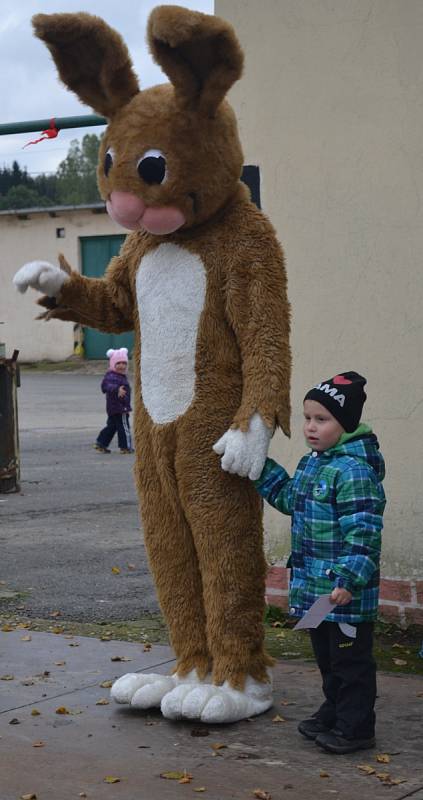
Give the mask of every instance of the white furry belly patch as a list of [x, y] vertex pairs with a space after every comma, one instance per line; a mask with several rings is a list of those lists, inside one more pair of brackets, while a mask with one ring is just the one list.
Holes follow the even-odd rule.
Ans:
[[194, 398], [196, 344], [199, 319], [204, 305], [206, 290], [206, 276], [202, 259], [176, 244], [162, 244], [142, 258], [136, 279], [136, 289], [141, 331], [141, 383], [143, 402], [153, 421], [157, 423], [166, 423], [174, 420], [186, 411]]

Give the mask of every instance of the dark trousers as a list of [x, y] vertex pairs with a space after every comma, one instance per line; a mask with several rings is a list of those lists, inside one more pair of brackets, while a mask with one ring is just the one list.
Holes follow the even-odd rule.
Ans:
[[360, 623], [356, 624], [357, 634], [356, 639], [349, 638], [342, 633], [337, 623], [331, 622], [323, 622], [316, 628], [309, 631], [314, 652], [322, 677], [322, 686], [325, 700], [314, 716], [329, 728], [336, 728], [347, 738], [373, 738], [375, 729], [376, 665], [372, 654], [373, 640], [373, 623]]
[[106, 425], [100, 432], [97, 438], [97, 443], [101, 446], [107, 448], [116, 432], [118, 437], [118, 444], [120, 449], [132, 449], [131, 432], [129, 422], [129, 414], [115, 414], [108, 416]]

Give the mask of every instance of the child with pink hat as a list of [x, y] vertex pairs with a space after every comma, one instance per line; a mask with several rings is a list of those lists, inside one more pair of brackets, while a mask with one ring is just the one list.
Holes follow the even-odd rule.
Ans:
[[107, 424], [100, 432], [94, 445], [97, 451], [103, 453], [110, 453], [109, 445], [117, 432], [120, 453], [124, 454], [133, 453], [129, 420], [131, 392], [130, 384], [127, 377], [128, 357], [128, 349], [124, 347], [119, 349], [109, 349], [106, 354], [109, 359], [109, 367], [102, 381], [101, 389], [106, 395]]

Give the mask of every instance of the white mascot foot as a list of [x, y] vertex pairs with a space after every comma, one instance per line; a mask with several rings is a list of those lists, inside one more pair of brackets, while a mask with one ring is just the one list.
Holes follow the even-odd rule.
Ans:
[[210, 684], [196, 685], [192, 683], [183, 683], [177, 686], [164, 696], [161, 705], [161, 711], [166, 718], [173, 719], [185, 718], [190, 719], [198, 719], [209, 724], [216, 723], [231, 723], [263, 713], [271, 707], [273, 703], [271, 683], [261, 683], [249, 676], [246, 680], [244, 691], [232, 689], [227, 681], [221, 686]]
[[133, 707], [146, 710], [150, 708], [159, 707], [164, 696], [187, 681], [191, 687], [199, 683], [199, 679], [195, 670], [190, 673], [184, 678], [180, 678], [176, 675], [171, 676], [151, 673], [151, 674], [128, 673], [116, 680], [111, 689], [111, 696], [118, 704], [127, 704]]
[[163, 696], [174, 688], [176, 684], [175, 677], [157, 674], [147, 674], [129, 673], [116, 680], [111, 689], [111, 696], [118, 704], [127, 704], [138, 708], [145, 709], [159, 707]]

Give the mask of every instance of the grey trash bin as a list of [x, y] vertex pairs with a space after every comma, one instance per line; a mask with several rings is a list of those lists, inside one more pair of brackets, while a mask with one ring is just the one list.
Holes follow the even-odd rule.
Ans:
[[19, 368], [17, 362], [19, 351], [15, 349], [12, 358], [8, 359], [0, 353], [0, 493], [16, 492], [20, 490], [20, 469], [18, 423], [17, 394], [17, 388], [20, 384], [19, 377]]

